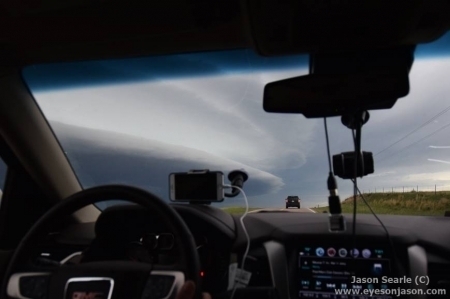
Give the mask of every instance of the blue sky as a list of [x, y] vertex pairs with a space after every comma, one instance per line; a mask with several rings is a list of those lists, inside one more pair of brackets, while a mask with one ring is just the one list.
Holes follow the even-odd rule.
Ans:
[[[248, 49], [228, 52], [215, 52], [109, 61], [56, 64], [30, 67], [24, 71], [24, 77], [44, 113], [50, 121], [84, 187], [107, 183], [127, 183], [146, 188], [167, 199], [168, 192], [167, 180], [170, 172], [201, 168], [225, 171], [240, 168], [246, 169], [251, 175], [246, 188], [252, 206], [265, 207], [283, 206], [286, 195], [299, 195], [307, 207], [326, 203], [326, 178], [328, 173], [322, 120], [307, 119], [300, 115], [266, 114], [262, 108], [263, 87], [267, 82], [307, 74], [307, 56], [282, 57], [269, 59], [258, 56]], [[450, 143], [446, 142], [450, 133], [446, 126], [450, 115], [445, 109], [450, 105], [450, 85], [444, 81], [450, 76], [450, 56], [445, 56], [445, 49], [449, 49], [450, 34], [435, 43], [419, 47], [410, 77], [411, 91], [408, 96], [399, 100], [392, 110], [372, 111], [370, 120], [363, 130], [363, 149], [375, 153], [375, 174], [359, 181], [362, 190], [399, 188], [417, 186], [430, 188], [436, 184], [441, 188], [450, 189]], [[341, 125], [339, 118], [331, 118], [329, 122], [332, 154], [353, 150], [350, 131]], [[338, 184], [343, 198], [351, 194], [351, 183], [340, 180]], [[240, 198], [226, 200], [225, 204], [242, 204]], [[432, 119], [438, 112], [443, 114]]]

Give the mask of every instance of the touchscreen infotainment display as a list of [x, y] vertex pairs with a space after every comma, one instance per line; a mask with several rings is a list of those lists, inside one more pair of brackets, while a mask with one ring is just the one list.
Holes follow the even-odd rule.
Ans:
[[[298, 272], [299, 298], [336, 298], [334, 299], [354, 298], [354, 294], [346, 293], [340, 290], [358, 289], [362, 290], [379, 289], [388, 289], [389, 287], [384, 278], [389, 277], [391, 273], [390, 259], [385, 249], [379, 248], [357, 248], [353, 249], [342, 246], [306, 246], [300, 248], [298, 255]], [[361, 294], [356, 298], [374, 298], [370, 296], [365, 296]], [[377, 298], [391, 298], [391, 296], [377, 296]]]

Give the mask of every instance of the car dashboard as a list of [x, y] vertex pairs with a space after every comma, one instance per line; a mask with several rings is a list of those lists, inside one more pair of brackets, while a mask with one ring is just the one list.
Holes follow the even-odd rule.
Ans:
[[[328, 231], [328, 214], [276, 212], [250, 213], [244, 220], [251, 244], [245, 267], [252, 275], [247, 287], [236, 292], [236, 297], [261, 298], [393, 298], [397, 296], [358, 296], [336, 295], [334, 289], [385, 289], [402, 288], [411, 290], [446, 289], [448, 294], [450, 283], [450, 220], [445, 217], [395, 216], [379, 216], [389, 233], [389, 239], [383, 228], [372, 215], [357, 215], [356, 235], [352, 235], [352, 215], [345, 215], [348, 230], [338, 233]], [[96, 223], [85, 223], [73, 225], [59, 232], [52, 232], [50, 237], [37, 248], [35, 254], [35, 263], [42, 265], [54, 260], [75, 263], [113, 259], [134, 260], [140, 262], [176, 263], [180, 248], [174, 244], [172, 234], [155, 215], [136, 206], [114, 206], [102, 214]], [[229, 265], [241, 260], [247, 243], [238, 216], [229, 214], [217, 208], [205, 205], [172, 204], [194, 235], [201, 262], [201, 274], [204, 291], [212, 292], [215, 298], [229, 298]], [[155, 236], [162, 236], [161, 245], [155, 245]], [[428, 281], [415, 283], [419, 276]], [[438, 295], [421, 298], [444, 298]], [[399, 278], [413, 278], [409, 281]]]

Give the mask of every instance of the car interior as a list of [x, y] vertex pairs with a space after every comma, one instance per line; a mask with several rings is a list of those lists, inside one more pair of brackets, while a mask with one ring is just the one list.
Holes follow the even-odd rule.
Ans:
[[[351, 195], [358, 196], [357, 179], [376, 172], [377, 161], [370, 153], [361, 151], [361, 136], [372, 112], [393, 109], [414, 87], [409, 78], [416, 48], [437, 41], [448, 34], [450, 27], [450, 0], [355, 1], [349, 0], [181, 0], [147, 1], [102, 0], [40, 1], [18, 0], [0, 3], [0, 158], [0, 188], [0, 298], [69, 298], [73, 299], [158, 298], [179, 298], [183, 284], [189, 280], [196, 284], [195, 299], [207, 292], [214, 298], [336, 298], [450, 298], [450, 218], [443, 216], [386, 215], [343, 213], [334, 175], [354, 183]], [[25, 72], [41, 64], [56, 68], [58, 64], [154, 57], [164, 66], [164, 56], [244, 50], [267, 61], [294, 55], [308, 55], [309, 74], [271, 82], [261, 88], [260, 111], [266, 114], [301, 115], [307, 120], [320, 119], [337, 118], [342, 129], [354, 133], [350, 151], [331, 157], [329, 146], [320, 154], [330, 167], [322, 170], [327, 212], [302, 212], [308, 205], [307, 197], [300, 193], [301, 208], [283, 211], [288, 195], [274, 199], [281, 209], [248, 211], [247, 188], [255, 177], [236, 166], [233, 173], [221, 169], [195, 170], [181, 166], [164, 176], [163, 184], [151, 175], [145, 179], [163, 190], [173, 201], [131, 183], [83, 184], [58, 132], [46, 116], [46, 108], [38, 103]], [[201, 196], [218, 194], [217, 200], [246, 200], [245, 214], [230, 214]], [[199, 171], [209, 180], [207, 187], [189, 194], [181, 191], [191, 188]], [[369, 289], [369, 293], [336, 293], [336, 289]], [[244, 151], [235, 140], [229, 140], [229, 151]], [[400, 296], [374, 291], [404, 289]], [[43, 84], [58, 84], [58, 74], [49, 81], [41, 78]], [[164, 169], [164, 159], [148, 166]], [[443, 55], [450, 53], [450, 43], [441, 48]], [[80, 104], [89, 107], [89, 100], [80, 99]], [[91, 72], [88, 79], [96, 80], [97, 73]], [[229, 126], [238, 132], [240, 127], [230, 122]], [[170, 134], [170, 129], [159, 128], [163, 134]], [[109, 200], [117, 203], [98, 208]], [[176, 103], [166, 109], [177, 109]], [[426, 290], [441, 290], [437, 294]]]

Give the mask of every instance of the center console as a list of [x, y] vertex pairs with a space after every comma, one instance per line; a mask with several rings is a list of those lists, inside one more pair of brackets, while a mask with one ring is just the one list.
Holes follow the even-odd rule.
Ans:
[[407, 238], [391, 238], [392, 242], [384, 235], [367, 235], [354, 237], [349, 234], [336, 234], [325, 233], [298, 236], [290, 238], [282, 243], [272, 240], [264, 243], [270, 267], [273, 285], [279, 294], [278, 298], [301, 299], [384, 299], [405, 298], [410, 299], [412, 294], [420, 294], [427, 288], [427, 284], [419, 284], [413, 279], [427, 276], [427, 258], [424, 249]]

